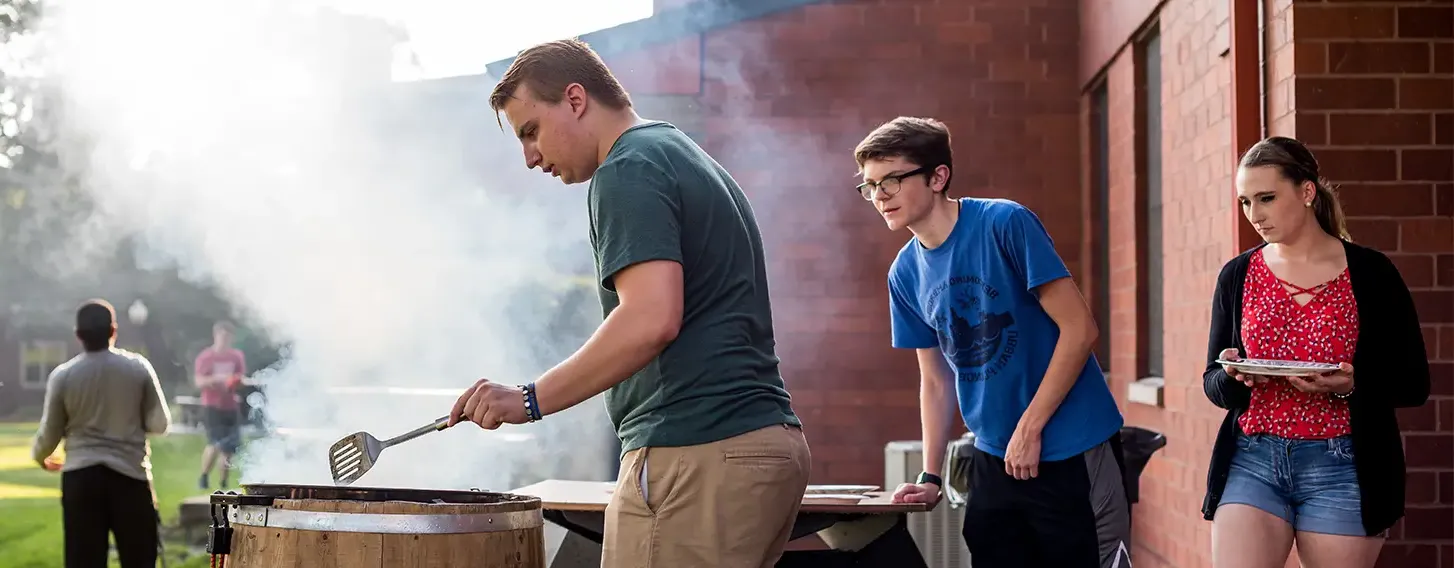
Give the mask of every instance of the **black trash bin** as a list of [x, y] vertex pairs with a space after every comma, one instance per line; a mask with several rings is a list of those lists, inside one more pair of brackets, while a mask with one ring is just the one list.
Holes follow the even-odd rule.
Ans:
[[1153, 454], [1165, 446], [1167, 441], [1163, 434], [1144, 428], [1133, 426], [1126, 426], [1121, 429], [1120, 435], [1122, 448], [1126, 492], [1129, 502], [1133, 504], [1139, 502], [1139, 478]]

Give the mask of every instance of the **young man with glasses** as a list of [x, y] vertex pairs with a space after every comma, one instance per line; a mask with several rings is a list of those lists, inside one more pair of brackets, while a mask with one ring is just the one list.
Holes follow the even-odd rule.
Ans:
[[888, 281], [893, 346], [917, 350], [921, 376], [921, 414], [925, 469], [916, 482], [898, 487], [895, 501], [938, 503], [943, 482], [939, 475], [956, 410], [976, 437], [971, 459], [964, 537], [977, 567], [1054, 566], [1061, 568], [1128, 567], [1129, 507], [1125, 494], [1119, 443], [1122, 418], [1092, 352], [1098, 333], [1092, 314], [1036, 214], [1019, 204], [1005, 199], [949, 198], [952, 158], [948, 127], [933, 119], [899, 117], [872, 131], [854, 151], [864, 181], [856, 190], [878, 210], [891, 230], [908, 229], [913, 235], [889, 268]]

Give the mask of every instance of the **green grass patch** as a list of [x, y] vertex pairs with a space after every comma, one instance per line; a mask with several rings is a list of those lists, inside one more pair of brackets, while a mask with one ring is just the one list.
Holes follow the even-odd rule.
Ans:
[[[63, 566], [63, 536], [59, 487], [60, 475], [42, 470], [30, 457], [32, 442], [37, 425], [33, 423], [0, 423], [0, 548], [5, 568], [59, 568]], [[176, 527], [179, 504], [184, 498], [207, 493], [196, 487], [204, 441], [200, 434], [173, 434], [152, 438], [152, 457], [154, 482], [165, 529], [168, 568], [191, 568], [208, 566], [207, 556], [189, 552]], [[239, 476], [234, 472], [231, 482], [235, 484]], [[149, 522], [148, 518], [136, 522]]]

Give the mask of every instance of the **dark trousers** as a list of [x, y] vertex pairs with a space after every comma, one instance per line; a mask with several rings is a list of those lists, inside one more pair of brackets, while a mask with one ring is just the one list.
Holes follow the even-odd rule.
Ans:
[[119, 473], [105, 466], [100, 465], [63, 473], [61, 481], [66, 568], [106, 568], [109, 549], [108, 536], [114, 536], [121, 568], [156, 568], [159, 547], [158, 516], [150, 484]]

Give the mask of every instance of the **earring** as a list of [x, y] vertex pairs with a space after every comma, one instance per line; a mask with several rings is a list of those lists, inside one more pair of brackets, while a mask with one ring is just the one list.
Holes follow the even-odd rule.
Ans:
[[1310, 208], [1312, 204], [1311, 202], [1305, 202], [1305, 207], [1306, 207]]

